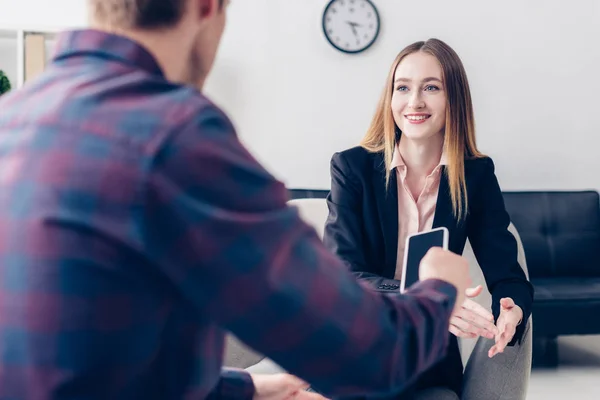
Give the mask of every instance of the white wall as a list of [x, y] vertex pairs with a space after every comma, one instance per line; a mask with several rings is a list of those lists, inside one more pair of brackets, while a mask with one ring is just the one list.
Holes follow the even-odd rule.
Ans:
[[0, 35], [0, 68], [7, 76], [13, 88], [17, 86], [17, 75], [18, 77], [17, 68], [17, 46], [16, 33], [9, 32]]
[[[83, 27], [87, 25], [87, 9], [85, 0], [55, 0], [51, 1], [41, 0], [0, 0], [0, 69], [6, 73], [14, 89], [18, 84], [18, 61], [17, 30], [41, 31]], [[52, 57], [54, 41], [47, 40], [47, 58]]]
[[87, 18], [86, 0], [81, 0], [0, 0], [0, 29], [10, 27], [23, 27], [26, 29], [30, 29], [38, 27], [47, 28], [56, 28], [60, 29], [65, 28], [86, 26]]
[[229, 112], [242, 138], [258, 158], [291, 188], [329, 188], [329, 159], [334, 152], [357, 144], [368, 125], [390, 64], [397, 53], [406, 45], [414, 41], [437, 37], [447, 42], [459, 53], [466, 67], [474, 97], [479, 147], [495, 159], [501, 186], [506, 190], [539, 189], [600, 189], [600, 76], [600, 2], [596, 0], [554, 0], [486, 2], [479, 0], [436, 0], [413, 2], [394, 0], [373, 0], [380, 10], [383, 26], [378, 42], [364, 54], [349, 56], [338, 52], [328, 45], [321, 32], [321, 14], [328, 0], [236, 0], [231, 2], [228, 25], [215, 70], [209, 80], [206, 91]]
[[[561, 0], [509, 0], [491, 3], [478, 0], [434, 0], [415, 2], [392, 0], [373, 0], [380, 10], [383, 26], [378, 42], [365, 53], [351, 56], [337, 52], [325, 41], [320, 28], [321, 14], [328, 0], [233, 0], [229, 10], [229, 23], [215, 69], [209, 80], [206, 91], [229, 112], [243, 140], [263, 163], [290, 187], [325, 188], [329, 187], [329, 161], [333, 152], [355, 145], [361, 138], [369, 122], [391, 61], [400, 49], [413, 41], [436, 37], [446, 41], [459, 53], [467, 69], [474, 97], [479, 146], [495, 159], [501, 184], [505, 190], [537, 189], [600, 189], [600, 159], [598, 155], [600, 128], [600, 80], [597, 76], [600, 63], [600, 2], [596, 0], [565, 1]], [[58, 28], [84, 26], [86, 22], [85, 0], [0, 0], [0, 28], [17, 26]], [[0, 57], [12, 51], [6, 43], [0, 43]]]

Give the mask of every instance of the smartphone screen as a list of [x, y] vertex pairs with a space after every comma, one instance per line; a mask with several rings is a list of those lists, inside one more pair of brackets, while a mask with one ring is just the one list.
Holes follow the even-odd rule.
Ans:
[[447, 249], [447, 238], [448, 232], [445, 228], [441, 228], [411, 236], [407, 240], [402, 283], [401, 284], [401, 291], [403, 291], [419, 281], [419, 267], [422, 259], [431, 247], [439, 247]]

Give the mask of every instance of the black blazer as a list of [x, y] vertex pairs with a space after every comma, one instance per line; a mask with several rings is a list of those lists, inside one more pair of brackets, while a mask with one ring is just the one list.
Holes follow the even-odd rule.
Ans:
[[[359, 146], [333, 155], [331, 162], [331, 190], [327, 199], [329, 214], [325, 227], [324, 244], [342, 259], [358, 278], [369, 281], [375, 290], [398, 292], [399, 282], [393, 279], [396, 268], [398, 237], [398, 203], [396, 174], [392, 172], [387, 190], [385, 184], [385, 167], [383, 153], [371, 153]], [[510, 219], [506, 211], [501, 191], [495, 174], [493, 161], [489, 158], [465, 160], [465, 173], [468, 201], [467, 219], [460, 222], [453, 215], [448, 181], [443, 168], [433, 224], [433, 228], [446, 227], [449, 231], [449, 250], [461, 255], [468, 237], [493, 299], [492, 313], [498, 318], [500, 298], [511, 297], [523, 310], [525, 322], [529, 318], [533, 297], [533, 290], [517, 260], [518, 247], [515, 238], [508, 230]], [[462, 382], [462, 364], [456, 338], [450, 333], [451, 339], [447, 357], [419, 380], [418, 387], [448, 386], [460, 395]], [[520, 323], [511, 345], [521, 339], [526, 323]]]

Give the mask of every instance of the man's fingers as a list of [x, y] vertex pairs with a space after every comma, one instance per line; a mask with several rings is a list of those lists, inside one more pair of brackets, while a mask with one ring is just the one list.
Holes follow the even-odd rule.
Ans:
[[478, 333], [479, 335], [484, 336], [492, 340], [498, 332], [497, 327], [490, 321], [486, 319], [471, 311], [465, 310], [459, 317], [467, 322], [472, 327], [469, 331]]
[[450, 331], [456, 336], [466, 338], [474, 338], [478, 336], [487, 336], [487, 334], [481, 329], [460, 318], [455, 316], [451, 320]]
[[[474, 332], [481, 336], [484, 336], [490, 339], [494, 338], [498, 331], [493, 322], [473, 311], [463, 308], [455, 314], [451, 320], [451, 323], [454, 323], [461, 329], [468, 332]], [[454, 318], [457, 318], [461, 320], [455, 320]]]
[[477, 337], [477, 335], [472, 333], [468, 333], [461, 330], [454, 325], [450, 325], [449, 331], [453, 334], [458, 337], [465, 338], [473, 338]]
[[475, 333], [471, 331], [471, 324], [463, 319], [456, 316], [453, 316], [450, 321], [450, 324], [455, 326], [459, 329], [465, 332], [470, 333]]
[[471, 288], [466, 289], [465, 294], [466, 292], [466, 296], [472, 298], [472, 297], [476, 297], [480, 294], [483, 289], [482, 285], [478, 285], [477, 287]]
[[458, 337], [467, 338], [473, 338], [478, 335], [473, 332], [469, 332], [468, 327], [469, 329], [469, 324], [459, 318], [453, 317], [451, 320], [449, 331]]
[[310, 385], [297, 377], [290, 374], [278, 374], [281, 381], [283, 387], [286, 392], [291, 393], [302, 390], [307, 389]]
[[293, 399], [298, 400], [327, 400], [327, 398], [315, 392], [301, 391], [295, 395], [294, 394]]
[[479, 304], [475, 302], [470, 300], [466, 300], [463, 304], [463, 308], [472, 311], [476, 313], [487, 320], [491, 321], [495, 321], [492, 313]]
[[310, 386], [309, 384], [298, 378], [290, 375], [290, 382], [288, 383], [288, 387], [292, 390], [303, 390], [309, 388]]
[[280, 373], [278, 374], [267, 375], [259, 374], [251, 374], [252, 379], [254, 384], [256, 397], [260, 399], [281, 400], [286, 400], [290, 399], [299, 392], [309, 387], [309, 385], [302, 380], [290, 374], [284, 373]]

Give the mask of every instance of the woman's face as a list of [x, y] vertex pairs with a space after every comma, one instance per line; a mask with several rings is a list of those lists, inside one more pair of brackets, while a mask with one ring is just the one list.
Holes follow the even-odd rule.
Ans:
[[426, 140], [438, 134], [444, 134], [446, 119], [446, 96], [442, 79], [442, 69], [436, 58], [426, 53], [416, 52], [405, 57], [400, 63], [395, 71], [391, 107], [394, 119], [396, 124], [402, 132], [403, 137], [419, 141]]

